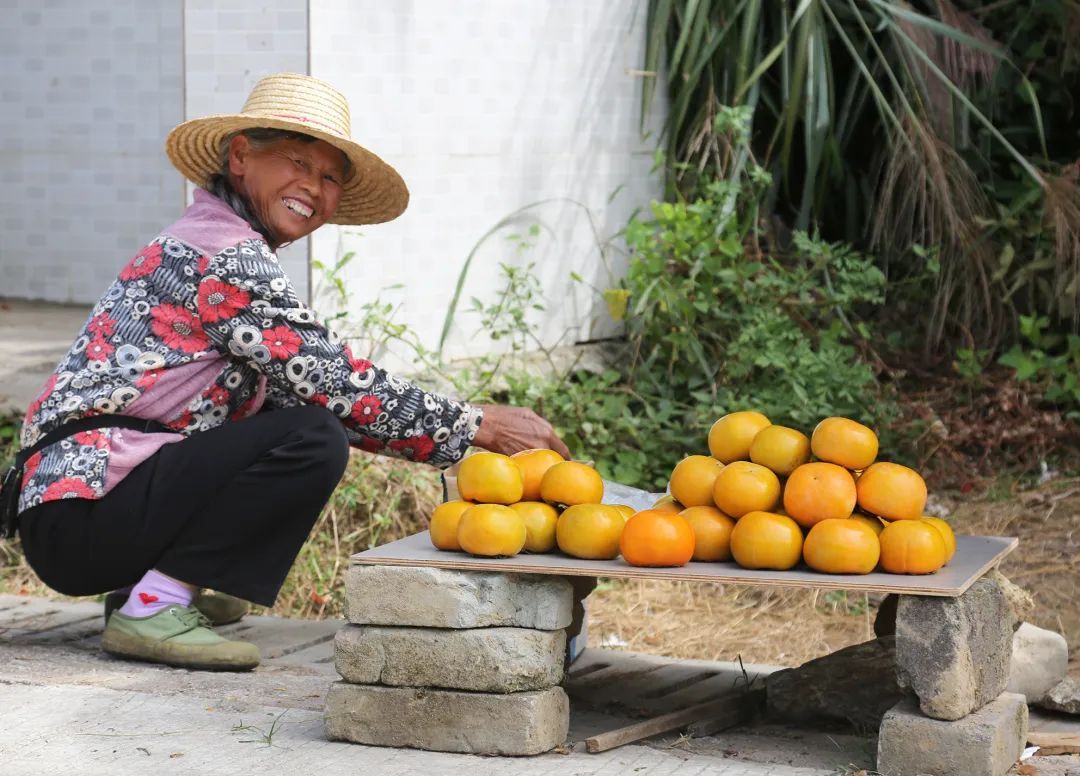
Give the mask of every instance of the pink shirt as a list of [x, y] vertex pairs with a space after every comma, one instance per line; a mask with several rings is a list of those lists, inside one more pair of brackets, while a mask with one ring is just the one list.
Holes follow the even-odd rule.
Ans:
[[[225, 248], [248, 239], [262, 238], [224, 202], [201, 189], [195, 189], [193, 203], [179, 220], [162, 232], [190, 246], [206, 256], [212, 256]], [[215, 382], [225, 365], [225, 357], [219, 354], [211, 354], [202, 359], [167, 371], [157, 382], [125, 410], [125, 414], [140, 418], [164, 421], [175, 417], [189, 403]], [[132, 470], [155, 454], [162, 446], [184, 440], [184, 435], [169, 433], [147, 433], [131, 430], [118, 429], [113, 432], [111, 449], [103, 494], [109, 492]], [[258, 394], [248, 415], [258, 412], [265, 398], [265, 377], [260, 380]]]

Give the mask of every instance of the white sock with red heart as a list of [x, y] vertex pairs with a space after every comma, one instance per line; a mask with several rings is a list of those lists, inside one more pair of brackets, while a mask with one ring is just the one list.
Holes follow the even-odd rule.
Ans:
[[179, 581], [152, 569], [146, 573], [132, 589], [127, 601], [118, 611], [128, 617], [143, 618], [151, 616], [170, 606], [189, 607], [196, 591], [195, 587]]

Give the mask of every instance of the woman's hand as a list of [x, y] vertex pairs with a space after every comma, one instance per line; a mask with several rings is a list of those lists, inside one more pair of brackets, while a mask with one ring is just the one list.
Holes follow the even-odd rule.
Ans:
[[526, 449], [543, 448], [554, 450], [567, 459], [571, 457], [567, 447], [556, 434], [550, 423], [530, 409], [522, 407], [499, 405], [482, 405], [483, 419], [473, 442], [475, 446], [494, 452], [510, 455]]

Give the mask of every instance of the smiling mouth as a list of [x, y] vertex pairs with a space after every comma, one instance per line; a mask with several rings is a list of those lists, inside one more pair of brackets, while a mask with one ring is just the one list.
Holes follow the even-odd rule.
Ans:
[[306, 219], [311, 217], [313, 213], [313, 209], [296, 199], [289, 197], [284, 197], [282, 202], [287, 209]]

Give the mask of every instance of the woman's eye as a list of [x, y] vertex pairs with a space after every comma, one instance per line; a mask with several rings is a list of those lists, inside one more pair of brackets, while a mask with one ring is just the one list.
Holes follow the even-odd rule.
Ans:
[[324, 175], [324, 179], [334, 184], [338, 184], [339, 182], [336, 176], [331, 174]]
[[294, 164], [301, 168], [306, 168], [306, 163], [302, 160], [297, 158], [293, 158], [293, 160]]

